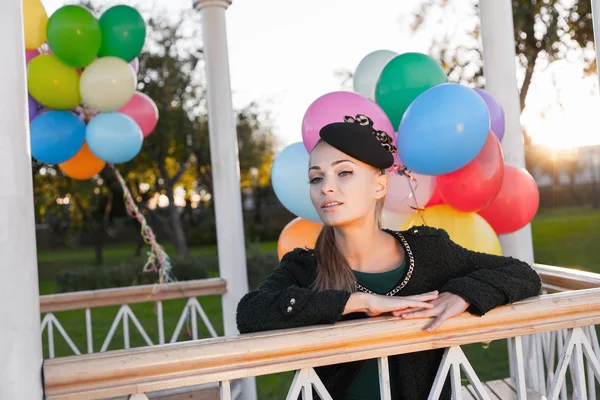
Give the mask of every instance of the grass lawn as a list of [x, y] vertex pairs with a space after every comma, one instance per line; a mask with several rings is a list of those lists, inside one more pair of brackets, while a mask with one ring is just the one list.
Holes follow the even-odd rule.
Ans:
[[[577, 268], [600, 273], [600, 252], [596, 248], [600, 242], [600, 210], [584, 209], [541, 210], [533, 221], [532, 227], [536, 262], [546, 264]], [[38, 255], [39, 264], [40, 294], [56, 293], [55, 276], [58, 270], [93, 264], [94, 256], [93, 248], [58, 252], [40, 251]], [[492, 342], [488, 345], [476, 344], [463, 347], [469, 359], [482, 380], [490, 380], [508, 377], [508, 366], [506, 340]], [[280, 374], [258, 377], [257, 382], [260, 399], [277, 399], [284, 398], [292, 378], [292, 372]], [[80, 350], [86, 350], [84, 311], [58, 312], [57, 317]], [[94, 349], [98, 352], [105, 338], [119, 307], [92, 309]], [[130, 306], [154, 343], [158, 342], [157, 324], [153, 304], [139, 304]], [[185, 303], [184, 299], [164, 302], [165, 336], [169, 341]], [[217, 295], [199, 299], [217, 332], [222, 335], [222, 320], [220, 299]], [[109, 246], [104, 253], [106, 263], [116, 263], [124, 259], [131, 259], [135, 245]], [[56, 356], [71, 355], [71, 351], [55, 329]], [[216, 245], [190, 249], [191, 255], [216, 254]], [[122, 349], [122, 328], [118, 328], [108, 349]], [[142, 338], [132, 326], [130, 330], [132, 347], [146, 345]], [[260, 244], [261, 251], [276, 251], [276, 243], [271, 242]], [[200, 323], [199, 332], [202, 337], [209, 337], [208, 332]], [[43, 336], [45, 356], [48, 356], [47, 337]], [[189, 340], [189, 336], [184, 330], [178, 340]], [[167, 244], [166, 248], [167, 252], [173, 252], [173, 247]], [[140, 258], [140, 269], [145, 260]]]

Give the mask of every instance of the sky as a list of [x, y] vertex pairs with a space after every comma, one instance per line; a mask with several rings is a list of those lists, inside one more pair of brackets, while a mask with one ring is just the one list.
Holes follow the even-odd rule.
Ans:
[[[374, 50], [387, 49], [399, 53], [411, 51], [428, 52], [430, 32], [423, 32], [417, 36], [411, 36], [405, 18], [413, 13], [420, 0], [302, 0], [234, 0], [227, 12], [228, 41], [234, 106], [240, 108], [254, 101], [269, 112], [281, 147], [301, 140], [301, 122], [305, 111], [314, 100], [326, 93], [342, 89], [340, 78], [335, 76], [335, 70], [353, 70], [363, 57]], [[600, 134], [596, 132], [600, 122], [600, 97], [592, 89], [598, 86], [596, 76], [584, 79], [577, 59], [562, 62], [534, 75], [526, 110], [521, 119], [535, 142], [560, 148], [600, 143]], [[154, 0], [155, 7], [174, 12], [191, 7], [191, 0]], [[42, 0], [49, 15], [64, 4], [64, 0]], [[563, 105], [563, 110], [556, 105], [557, 92]], [[135, 6], [138, 2], [124, 0], [119, 3]], [[545, 119], [539, 116], [543, 110], [546, 114]], [[116, 3], [112, 0], [105, 3]]]

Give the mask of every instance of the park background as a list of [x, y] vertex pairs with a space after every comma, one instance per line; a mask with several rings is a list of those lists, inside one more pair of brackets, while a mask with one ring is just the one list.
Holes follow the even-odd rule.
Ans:
[[[270, 170], [277, 153], [287, 145], [301, 140], [301, 118], [311, 102], [326, 92], [352, 88], [352, 72], [364, 54], [381, 48], [398, 52], [417, 51], [429, 54], [442, 64], [451, 81], [483, 88], [481, 47], [476, 2], [449, 0], [403, 1], [305, 1], [257, 0], [235, 2], [228, 12], [228, 34], [234, 102], [236, 110], [249, 282], [251, 290], [277, 265], [277, 239], [283, 227], [295, 217], [280, 204], [271, 187]], [[532, 223], [535, 259], [539, 263], [600, 272], [600, 254], [595, 247], [600, 240], [600, 135], [597, 131], [599, 98], [589, 1], [552, 0], [545, 2], [519, 0], [514, 2], [515, 37], [527, 168], [536, 180], [540, 193], [540, 208]], [[187, 1], [156, 1], [148, 3], [125, 2], [141, 11], [147, 22], [148, 38], [140, 59], [139, 89], [151, 97], [159, 108], [160, 122], [136, 158], [118, 167], [158, 239], [172, 259], [174, 275], [180, 280], [218, 276], [216, 237], [202, 51], [200, 17]], [[140, 237], [140, 226], [126, 214], [121, 186], [109, 167], [91, 181], [75, 181], [63, 175], [59, 169], [31, 160], [34, 180], [40, 295], [156, 282], [156, 276], [142, 272], [148, 249]], [[468, 355], [483, 381], [507, 376], [506, 362], [490, 362], [507, 358], [504, 342], [468, 345]], [[292, 374], [258, 377], [259, 398], [280, 398], [290, 383]], [[65, 312], [63, 324], [77, 345], [85, 343], [85, 329], [80, 323], [83, 311]], [[97, 340], [104, 337], [119, 307], [94, 310]], [[203, 299], [203, 306], [221, 335], [219, 296]], [[131, 306], [141, 322], [155, 318], [151, 303]], [[175, 324], [179, 314], [168, 310], [181, 310], [184, 300], [169, 303], [165, 311], [165, 324]], [[79, 3], [99, 12], [117, 3], [109, 0]], [[49, 14], [66, 3], [58, 0], [43, 0]], [[67, 344], [57, 342], [56, 356], [70, 354]], [[145, 342], [133, 333], [131, 346], [140, 346]]]

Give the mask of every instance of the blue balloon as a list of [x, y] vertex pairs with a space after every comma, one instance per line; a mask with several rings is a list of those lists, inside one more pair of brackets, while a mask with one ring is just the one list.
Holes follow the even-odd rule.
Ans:
[[303, 143], [299, 142], [290, 145], [283, 149], [276, 157], [273, 164], [271, 174], [271, 179], [275, 194], [284, 207], [294, 214], [304, 219], [311, 221], [320, 223], [321, 221], [310, 199], [310, 189], [308, 181], [308, 175], [309, 155]]
[[143, 134], [141, 129], [135, 121], [130, 117], [122, 113], [116, 112], [108, 112], [99, 114], [88, 123], [86, 134], [86, 141], [90, 149], [98, 158], [109, 163], [123, 163], [129, 161], [135, 157], [141, 149], [143, 141]]
[[84, 122], [75, 115], [66, 111], [48, 111], [38, 116], [31, 122], [30, 127], [31, 148], [32, 156], [39, 161], [49, 164], [56, 164], [64, 162], [76, 155], [83, 145], [85, 138], [85, 134], [86, 130]]
[[400, 124], [398, 134], [398, 150], [400, 158], [407, 168], [417, 173], [428, 175], [443, 175], [457, 170], [463, 167], [473, 160], [482, 149], [487, 139], [490, 128], [490, 118], [489, 111], [483, 99], [474, 90], [462, 85], [449, 83], [432, 87], [421, 94], [413, 101], [405, 113]]

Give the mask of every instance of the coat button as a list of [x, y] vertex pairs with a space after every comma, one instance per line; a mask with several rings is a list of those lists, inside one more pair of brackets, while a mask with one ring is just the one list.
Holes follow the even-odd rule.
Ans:
[[291, 313], [293, 309], [291, 306], [288, 306], [287, 311], [289, 313]]
[[295, 298], [291, 298], [290, 300], [290, 304], [293, 305], [294, 305], [296, 301]]

